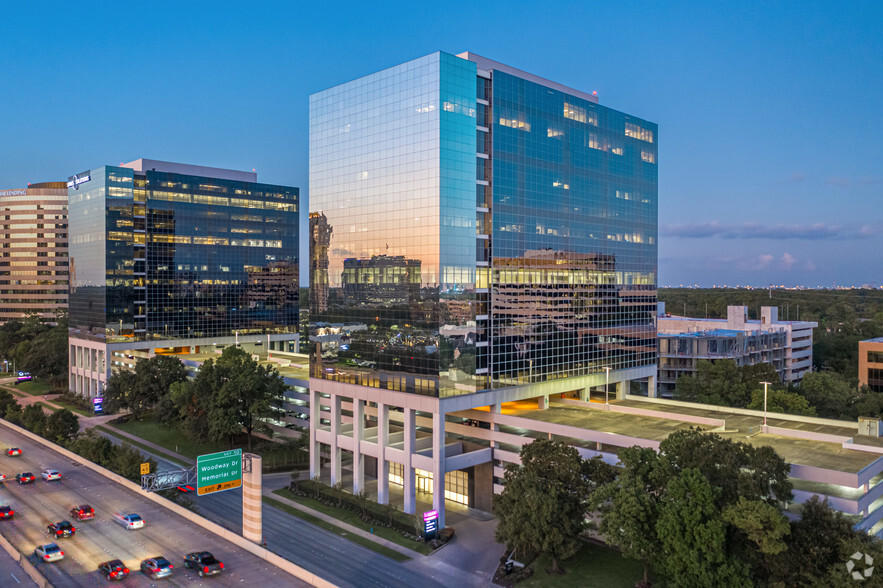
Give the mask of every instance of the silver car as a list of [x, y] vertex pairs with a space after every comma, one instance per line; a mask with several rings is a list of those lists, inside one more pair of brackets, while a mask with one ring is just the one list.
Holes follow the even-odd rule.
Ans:
[[141, 572], [155, 580], [161, 578], [166, 577], [172, 574], [173, 565], [165, 558], [161, 556], [155, 557], [143, 560], [140, 565]]
[[56, 543], [49, 543], [48, 544], [40, 545], [35, 548], [35, 556], [40, 560], [47, 562], [52, 562], [62, 560], [64, 557], [64, 553]]

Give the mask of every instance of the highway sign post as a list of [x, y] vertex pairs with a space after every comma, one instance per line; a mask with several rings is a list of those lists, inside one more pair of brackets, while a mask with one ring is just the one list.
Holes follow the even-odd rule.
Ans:
[[196, 475], [197, 495], [203, 495], [241, 487], [242, 483], [242, 449], [237, 449], [230, 451], [220, 452], [206, 455], [198, 456], [197, 461]]

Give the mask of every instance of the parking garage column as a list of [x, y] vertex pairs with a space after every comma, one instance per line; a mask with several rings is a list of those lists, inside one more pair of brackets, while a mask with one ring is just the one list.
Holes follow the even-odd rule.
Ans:
[[388, 504], [389, 500], [389, 470], [388, 463], [385, 456], [385, 452], [388, 441], [389, 425], [389, 409], [387, 405], [382, 403], [378, 403], [377, 408], [377, 500], [378, 504]]
[[549, 396], [547, 395], [543, 395], [538, 397], [538, 409], [543, 410], [548, 409], [549, 405]]
[[433, 475], [433, 509], [437, 511], [438, 515], [438, 528], [441, 529], [445, 527], [445, 479], [446, 467], [445, 444], [445, 414], [441, 412], [435, 412], [433, 416], [433, 464], [434, 468]]
[[[499, 431], [499, 426], [496, 422], [494, 415], [497, 414], [501, 414], [501, 403], [491, 404], [489, 408], [491, 422], [490, 425], [490, 431]], [[496, 442], [491, 435], [490, 447], [496, 447]]]
[[412, 463], [412, 457], [415, 446], [416, 425], [415, 410], [408, 408], [404, 408], [404, 462], [403, 466], [404, 504], [404, 512], [408, 514], [414, 514], [416, 509], [416, 499], [415, 472]]
[[320, 446], [317, 440], [316, 432], [320, 424], [320, 395], [317, 390], [311, 389], [309, 393], [310, 397], [309, 449], [309, 456], [310, 478], [313, 479], [320, 475]]
[[341, 416], [341, 397], [337, 394], [331, 394], [331, 411], [330, 415], [331, 425], [331, 435], [330, 458], [331, 462], [330, 485], [333, 487], [341, 481], [341, 450], [338, 443], [338, 436], [340, 432]]
[[656, 375], [648, 376], [648, 397], [653, 398], [657, 398], [657, 379]]
[[629, 393], [630, 385], [630, 380], [624, 380], [616, 383], [616, 400], [625, 400], [625, 395]]
[[364, 456], [361, 451], [361, 441], [363, 437], [364, 425], [364, 409], [365, 401], [354, 398], [353, 401], [353, 494], [358, 495], [364, 488]]

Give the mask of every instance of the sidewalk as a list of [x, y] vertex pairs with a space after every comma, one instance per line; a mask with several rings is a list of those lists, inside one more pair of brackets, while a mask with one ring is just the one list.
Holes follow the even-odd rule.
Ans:
[[[262, 495], [271, 498], [342, 529], [351, 534], [360, 536], [411, 558], [413, 562], [407, 562], [401, 565], [421, 568], [422, 572], [432, 575], [439, 574], [443, 576], [444, 583], [450, 585], [453, 579], [459, 586], [487, 586], [487, 580], [439, 560], [436, 555], [427, 556], [348, 524], [333, 517], [305, 506], [297, 502], [273, 493], [271, 488], [262, 487]], [[447, 546], [441, 548], [442, 552]], [[453, 542], [457, 540], [456, 535]]]

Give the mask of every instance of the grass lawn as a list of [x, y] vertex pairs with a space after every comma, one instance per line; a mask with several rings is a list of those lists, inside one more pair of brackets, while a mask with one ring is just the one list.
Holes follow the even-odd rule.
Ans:
[[55, 399], [51, 401], [51, 402], [82, 416], [89, 417], [94, 416], [94, 414], [71, 403], [63, 401], [59, 399]]
[[382, 527], [374, 527], [360, 519], [353, 511], [327, 506], [311, 498], [298, 496], [284, 488], [272, 491], [273, 493], [335, 518], [350, 525], [369, 532], [373, 527], [373, 532], [378, 536], [419, 553], [427, 555], [433, 551], [428, 544], [409, 540], [393, 529]]
[[186, 456], [195, 462], [198, 456], [230, 449], [227, 444], [209, 443], [196, 443], [191, 441], [177, 430], [164, 428], [154, 421], [151, 415], [147, 415], [138, 420], [131, 419], [121, 424], [107, 423], [111, 429], [116, 428], [175, 452]]
[[48, 393], [51, 388], [49, 384], [42, 380], [36, 379], [19, 383], [17, 385], [13, 384], [9, 386], [12, 389], [20, 391], [30, 395], [43, 395]]
[[[530, 579], [516, 584], [520, 588], [545, 587], [566, 588], [574, 587], [587, 588], [634, 588], [636, 582], [643, 577], [643, 565], [640, 561], [624, 558], [619, 552], [591, 543], [585, 543], [578, 553], [570, 559], [559, 563], [559, 567], [566, 569], [566, 574], [558, 576], [547, 574], [545, 570], [551, 566], [551, 559], [545, 555], [538, 557], [531, 565], [534, 569], [534, 574]], [[650, 578], [655, 587], [660, 585], [651, 570]]]
[[351, 534], [342, 529], [274, 499], [267, 497], [263, 497], [263, 501], [267, 504], [304, 520], [314, 525], [331, 532], [396, 561], [406, 561], [412, 559], [406, 556], [358, 535]]
[[116, 438], [153, 455], [156, 455], [174, 463], [176, 463], [184, 467], [189, 467], [195, 464], [186, 462], [168, 454], [156, 450], [146, 445], [115, 433], [111, 428], [98, 425], [97, 429], [114, 436]]

